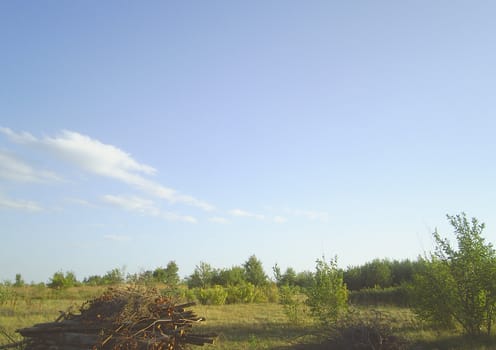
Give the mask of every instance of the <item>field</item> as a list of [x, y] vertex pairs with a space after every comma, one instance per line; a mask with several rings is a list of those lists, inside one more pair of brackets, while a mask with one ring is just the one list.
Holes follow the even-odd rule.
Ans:
[[[206, 317], [207, 321], [195, 328], [199, 332], [218, 333], [219, 337], [215, 345], [208, 345], [203, 349], [228, 349], [232, 350], [251, 349], [295, 350], [312, 349], [326, 349], [331, 348], [327, 340], [331, 333], [318, 327], [304, 310], [299, 311], [298, 322], [290, 322], [281, 305], [273, 303], [263, 303], [259, 304], [242, 304], [213, 306], [205, 305], [198, 305], [193, 308], [197, 314]], [[102, 287], [87, 287], [71, 288], [62, 292], [32, 287], [25, 287], [17, 291], [16, 296], [6, 300], [0, 305], [0, 344], [6, 344], [21, 338], [14, 331], [19, 328], [27, 327], [37, 323], [54, 321], [62, 311], [67, 311], [71, 306], [75, 312], [84, 301], [102, 293]], [[408, 349], [424, 350], [440, 349], [477, 350], [496, 349], [496, 339], [492, 337], [475, 340], [444, 331], [437, 331], [418, 321], [409, 308], [387, 307], [360, 307], [356, 316], [360, 321], [367, 320], [371, 322], [379, 321], [391, 328], [391, 332], [395, 335], [408, 340]]]

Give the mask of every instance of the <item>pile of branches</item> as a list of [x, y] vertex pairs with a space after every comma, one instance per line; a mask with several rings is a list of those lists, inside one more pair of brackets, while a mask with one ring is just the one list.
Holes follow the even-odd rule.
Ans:
[[193, 324], [205, 320], [187, 309], [195, 303], [176, 304], [170, 299], [163, 296], [154, 289], [146, 289], [138, 287], [129, 287], [117, 289], [109, 289], [101, 296], [87, 302], [82, 305], [77, 314], [70, 312], [63, 313], [55, 322], [38, 324], [28, 328], [17, 330], [27, 340], [25, 350], [40, 350], [44, 349], [59, 350], [107, 349], [118, 350], [173, 350], [185, 349], [186, 344], [200, 345], [213, 344], [216, 334], [194, 334], [190, 332]]
[[332, 334], [329, 340], [331, 348], [347, 350], [403, 350], [407, 349], [409, 345], [407, 341], [401, 337], [394, 335], [393, 328], [390, 321], [380, 312], [375, 311], [375, 317], [371, 318], [358, 312], [351, 311], [348, 316], [337, 322], [332, 329]]

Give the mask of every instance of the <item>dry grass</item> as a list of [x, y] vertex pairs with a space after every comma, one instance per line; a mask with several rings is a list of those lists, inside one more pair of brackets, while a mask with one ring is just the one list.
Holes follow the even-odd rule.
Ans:
[[[209, 306], [198, 305], [192, 308], [196, 314], [206, 317], [206, 322], [195, 326], [195, 331], [220, 334], [215, 346], [207, 345], [201, 349], [227, 349], [231, 350], [264, 349], [282, 350], [327, 349], [331, 348], [329, 343], [322, 344], [331, 333], [320, 331], [307, 314], [300, 314], [298, 324], [291, 323], [285, 314], [282, 306], [278, 304], [239, 304], [235, 305]], [[85, 301], [101, 293], [103, 288], [95, 287], [70, 288], [60, 294], [50, 291], [23, 290], [18, 293], [18, 297], [0, 305], [0, 344], [11, 343], [2, 333], [3, 332], [16, 339], [21, 339], [14, 330], [38, 323], [55, 321], [61, 311], [66, 311], [71, 306], [77, 309]], [[409, 309], [393, 307], [373, 308], [359, 307], [357, 316], [363, 321], [364, 317], [381, 317], [383, 321], [390, 325], [392, 334], [402, 337], [409, 341], [409, 350], [485, 350], [496, 349], [496, 341], [494, 337], [471, 339], [452, 332], [436, 330], [417, 320]]]

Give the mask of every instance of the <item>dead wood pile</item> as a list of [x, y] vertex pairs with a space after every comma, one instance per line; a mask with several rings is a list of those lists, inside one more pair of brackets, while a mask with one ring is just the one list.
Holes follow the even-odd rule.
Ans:
[[123, 350], [163, 350], [184, 349], [186, 344], [200, 345], [212, 344], [216, 335], [210, 334], [195, 334], [190, 332], [193, 324], [205, 319], [196, 315], [191, 311], [186, 309], [194, 305], [194, 303], [176, 304], [155, 290], [139, 288], [108, 289], [102, 296], [89, 301], [82, 305], [78, 314], [64, 313], [54, 322], [37, 324], [32, 327], [17, 330], [27, 340], [25, 350], [80, 350], [87, 349], [98, 350], [102, 349]]

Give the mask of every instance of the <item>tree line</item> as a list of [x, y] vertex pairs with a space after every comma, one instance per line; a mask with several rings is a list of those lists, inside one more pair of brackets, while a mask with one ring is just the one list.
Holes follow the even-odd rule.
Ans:
[[[233, 266], [229, 268], [216, 268], [205, 262], [200, 262], [191, 274], [182, 280], [179, 275], [179, 267], [175, 261], [169, 261], [166, 266], [127, 275], [124, 268], [115, 268], [102, 275], [91, 275], [80, 281], [72, 271], [65, 272], [61, 271], [55, 272], [48, 281], [47, 286], [56, 289], [62, 289], [79, 285], [100, 286], [128, 283], [162, 283], [169, 286], [185, 285], [189, 288], [203, 288], [212, 287], [216, 285], [226, 287], [232, 285], [239, 285], [245, 283], [250, 283], [257, 287], [273, 283], [280, 287], [285, 285], [306, 288], [312, 283], [314, 272], [308, 271], [296, 272], [295, 268], [289, 267], [282, 271], [277, 264], [272, 267], [272, 276], [268, 275], [264, 269], [262, 262], [253, 254], [243, 264]], [[419, 260], [413, 261], [407, 259], [403, 260], [375, 259], [373, 261], [357, 266], [352, 266], [345, 269], [341, 269], [345, 283], [350, 291], [356, 291], [371, 288], [387, 288], [413, 282], [413, 277], [421, 264]], [[3, 284], [8, 284], [18, 287], [26, 284], [21, 275], [16, 273], [14, 282], [4, 281]]]
[[[436, 230], [433, 234], [435, 245], [434, 251], [414, 261], [375, 260], [360, 266], [350, 267], [344, 270], [337, 267], [337, 258], [328, 262], [324, 259], [317, 259], [314, 272], [297, 272], [292, 268], [288, 268], [283, 272], [277, 264], [272, 268], [272, 279], [265, 273], [261, 261], [253, 254], [241, 265], [225, 269], [217, 269], [204, 262], [197, 265], [193, 273], [183, 280], [178, 277], [178, 265], [172, 260], [164, 267], [127, 276], [121, 269], [114, 269], [101, 276], [91, 276], [79, 282], [72, 272], [55, 272], [47, 286], [60, 289], [79, 284], [102, 285], [126, 282], [147, 283], [162, 283], [170, 287], [180, 286], [185, 298], [195, 298], [203, 303], [221, 304], [227, 302], [280, 301], [289, 311], [297, 309], [301, 293], [307, 297], [305, 303], [323, 323], [333, 322], [345, 312], [349, 304], [349, 296], [356, 292], [374, 293], [379, 290], [385, 295], [392, 291], [408, 291], [401, 298], [409, 298], [411, 307], [421, 319], [446, 327], [459, 327], [468, 335], [490, 334], [496, 317], [496, 252], [491, 243], [487, 243], [482, 234], [486, 226], [475, 218], [468, 219], [465, 213], [453, 216], [447, 215], [447, 219], [453, 228], [456, 246]], [[21, 275], [17, 273], [15, 283], [5, 282], [1, 285], [23, 286], [24, 282]]]

